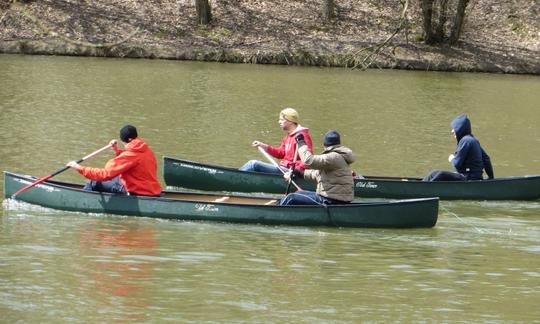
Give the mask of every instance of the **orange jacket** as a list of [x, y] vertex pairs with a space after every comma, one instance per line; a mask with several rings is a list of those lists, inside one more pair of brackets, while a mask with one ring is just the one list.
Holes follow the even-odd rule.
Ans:
[[119, 176], [121, 181], [125, 188], [130, 194], [145, 195], [159, 195], [162, 189], [157, 179], [157, 164], [155, 156], [153, 152], [145, 142], [139, 138], [135, 138], [125, 146], [125, 150], [116, 150], [116, 157], [108, 161], [104, 168], [96, 168], [83, 166], [78, 172], [90, 180], [99, 181], [107, 181]]

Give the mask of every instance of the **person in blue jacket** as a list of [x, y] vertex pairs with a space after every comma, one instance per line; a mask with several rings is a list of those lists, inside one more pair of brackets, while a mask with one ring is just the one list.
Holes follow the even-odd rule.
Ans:
[[482, 148], [479, 141], [472, 135], [471, 122], [466, 114], [462, 114], [454, 119], [451, 123], [452, 131], [457, 141], [457, 147], [455, 153], [450, 155], [448, 160], [454, 167], [456, 172], [441, 170], [433, 170], [422, 180], [427, 181], [447, 181], [470, 180], [483, 180], [484, 169], [489, 179], [494, 179], [493, 169], [489, 155]]

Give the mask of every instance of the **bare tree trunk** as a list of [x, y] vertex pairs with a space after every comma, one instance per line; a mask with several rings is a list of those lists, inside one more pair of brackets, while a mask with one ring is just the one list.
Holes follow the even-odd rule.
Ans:
[[427, 44], [431, 44], [434, 42], [433, 35], [432, 26], [433, 4], [434, 0], [422, 0], [421, 2], [423, 17], [424, 39], [425, 43]]
[[447, 14], [448, 0], [439, 0], [439, 6], [437, 18], [437, 24], [435, 28], [434, 39], [435, 42], [443, 42], [444, 38], [444, 27], [446, 23], [447, 19]]
[[209, 24], [212, 18], [211, 15], [211, 8], [208, 0], [195, 0], [195, 4], [197, 13], [197, 18], [198, 24], [206, 25]]
[[468, 4], [469, 0], [459, 0], [457, 7], [457, 10], [454, 22], [449, 40], [450, 45], [455, 45], [458, 41], [461, 34], [465, 16], [465, 11]]
[[334, 18], [335, 16], [335, 11], [334, 13], [335, 7], [335, 5], [334, 0], [323, 0], [323, 19], [326, 21], [328, 21]]

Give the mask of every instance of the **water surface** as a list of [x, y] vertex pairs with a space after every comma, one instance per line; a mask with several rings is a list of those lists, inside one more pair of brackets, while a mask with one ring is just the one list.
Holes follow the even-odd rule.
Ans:
[[[431, 322], [535, 322], [540, 316], [540, 202], [442, 202], [436, 228], [404, 230], [374, 229], [343, 229], [165, 221], [150, 219], [62, 212], [7, 200], [0, 211], [0, 310], [4, 322], [25, 322], [206, 322]], [[540, 134], [540, 78], [529, 76], [395, 71], [328, 69], [165, 61], [1, 55], [0, 60], [0, 169], [43, 176], [105, 145], [126, 122], [134, 124], [159, 158], [166, 155], [237, 167], [252, 158], [263, 159], [249, 144], [256, 139], [276, 145], [283, 134], [277, 123], [278, 112], [287, 105], [299, 110], [302, 125], [310, 127], [316, 149], [321, 147], [322, 135], [329, 129], [340, 130], [343, 142], [357, 153], [356, 172], [369, 175], [422, 176], [433, 168], [450, 168], [446, 157], [456, 148], [448, 123], [461, 112], [470, 114], [474, 132], [492, 158], [496, 176], [539, 174]], [[57, 179], [83, 181], [77, 173], [68, 170]], [[107, 153], [87, 163], [100, 166], [113, 155]]]

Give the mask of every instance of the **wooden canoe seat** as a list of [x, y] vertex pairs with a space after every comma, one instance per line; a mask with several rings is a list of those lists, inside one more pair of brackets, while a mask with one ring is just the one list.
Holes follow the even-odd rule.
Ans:
[[230, 197], [228, 196], [223, 196], [223, 197], [215, 199], [214, 202], [224, 202], [230, 199]]
[[265, 205], [272, 205], [276, 203], [278, 201], [273, 199], [265, 203]]

